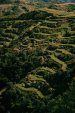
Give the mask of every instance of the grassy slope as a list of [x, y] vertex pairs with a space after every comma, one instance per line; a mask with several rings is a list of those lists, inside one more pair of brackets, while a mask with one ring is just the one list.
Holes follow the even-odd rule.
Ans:
[[[37, 46], [35, 49], [34, 45], [32, 48], [32, 42], [29, 42], [28, 45], [24, 44], [24, 38], [28, 37], [28, 41], [30, 41], [31, 37], [27, 35], [28, 36], [25, 36], [20, 39], [21, 34], [25, 33], [26, 32], [30, 32], [36, 34], [40, 39], [38, 43], [37, 38], [35, 35], [35, 40], [37, 44], [38, 47], [42, 48], [43, 51], [43, 49], [45, 44], [47, 45], [45, 46], [52, 45], [50, 46], [55, 48], [52, 51], [50, 47], [50, 50], [48, 51], [46, 46], [45, 49], [45, 50], [47, 53], [44, 57], [45, 61], [44, 62], [48, 59], [47, 57], [51, 58], [50, 60], [52, 61], [48, 61], [48, 63], [52, 63], [50, 62], [53, 61], [59, 65], [61, 65], [61, 67], [60, 68], [55, 65], [55, 68], [56, 66], [57, 70], [62, 69], [63, 71], [67, 71], [67, 65], [63, 60], [63, 59], [61, 60], [55, 56], [54, 56], [53, 52], [54, 53], [56, 49], [59, 51], [60, 51], [66, 55], [64, 56], [68, 55], [66, 54], [71, 55], [71, 52], [69, 52], [66, 50], [65, 49], [66, 45], [70, 47], [67, 48], [70, 49], [72, 45], [73, 49], [75, 46], [75, 44], [70, 44], [72, 43], [68, 44], [67, 43], [65, 44], [61, 43], [61, 39], [59, 38], [58, 41], [58, 43], [55, 39], [58, 38], [55, 34], [56, 33], [61, 35], [61, 30], [64, 28], [67, 28], [70, 23], [68, 23], [68, 20], [66, 24], [62, 22], [61, 19], [65, 21], [65, 18], [68, 18], [75, 17], [75, 13], [73, 12], [68, 12], [64, 10], [66, 8], [64, 8], [66, 4], [63, 5], [61, 6], [63, 6], [63, 10], [62, 11], [54, 9], [50, 9], [45, 7], [43, 8], [37, 8], [36, 10], [40, 10], [45, 11], [49, 13], [53, 13], [54, 15], [58, 17], [58, 18], [53, 20], [53, 19], [48, 20], [44, 21], [45, 25], [40, 25], [43, 24], [43, 20], [42, 22], [40, 24], [39, 19], [37, 23], [33, 22], [33, 24], [30, 24], [30, 28], [29, 26], [26, 28], [22, 28], [22, 31], [20, 31], [20, 34], [18, 34], [20, 29], [19, 27], [18, 29], [16, 25], [16, 28], [14, 26], [14, 30], [17, 28], [18, 30], [17, 34], [15, 34], [11, 31], [11, 33], [7, 33], [3, 33], [3, 35], [5, 34], [10, 40], [10, 34], [13, 35], [13, 39], [8, 41], [6, 41], [6, 37], [4, 35], [4, 41], [3, 46], [8, 47], [11, 45], [11, 48], [10, 48], [13, 53], [14, 51], [14, 49], [19, 50], [18, 52], [23, 52], [24, 48], [28, 53], [29, 51], [27, 50], [31, 50], [30, 55], [31, 56], [33, 52], [33, 50], [37, 49]], [[23, 84], [19, 84], [19, 83], [14, 86], [22, 91], [29, 92], [33, 92], [31, 93], [36, 94], [40, 97], [43, 98], [44, 96], [41, 91], [40, 91], [37, 89], [32, 87], [26, 88], [21, 85]], [[34, 69], [35, 73], [38, 69], [39, 71], [41, 70], [45, 72], [49, 72], [47, 73], [55, 75], [54, 74], [56, 73], [54, 69], [54, 67], [47, 67], [49, 66], [45, 63], [44, 64], [45, 65], [47, 66], [40, 66], [43, 65], [41, 62], [43, 61], [40, 61], [39, 67]], [[38, 33], [34, 31], [36, 27], [40, 30], [43, 26], [44, 29], [55, 30], [51, 33], [44, 33], [43, 30]], [[29, 80], [33, 82], [34, 81], [39, 81], [43, 82], [42, 81], [46, 82], [45, 78], [37, 78], [36, 76], [34, 77], [30, 77]], [[61, 22], [60, 26], [52, 27], [45, 26], [47, 25], [45, 24], [50, 24], [50, 22], [53, 23], [57, 22], [57, 20], [59, 24], [60, 22], [58, 21], [61, 21]], [[8, 10], [12, 5], [10, 4], [6, 4], [8, 5], [0, 5], [1, 8], [4, 8], [0, 11], [2, 12], [4, 10]], [[26, 4], [27, 10], [28, 8], [30, 12], [31, 11], [35, 10], [35, 8], [32, 4]], [[15, 26], [15, 24], [16, 22], [20, 24], [21, 25], [25, 24], [23, 22], [25, 21], [21, 20], [15, 20], [13, 24], [11, 26], [11, 30], [12, 28], [14, 23]], [[0, 28], [3, 30], [7, 29], [8, 27], [10, 31], [10, 27], [8, 24], [7, 28]], [[50, 42], [50, 38], [52, 40], [54, 39], [55, 41], [54, 43]], [[37, 58], [41, 58], [39, 57], [41, 56], [36, 54]], [[4, 88], [0, 93], [4, 92], [5, 90]], [[65, 48], [63, 49], [59, 48], [62, 46]], [[14, 45], [13, 48], [11, 43], [14, 43]], [[44, 43], [42, 43], [44, 38], [45, 37]], [[59, 30], [59, 33], [57, 30], [56, 32], [56, 28]], [[62, 34], [63, 36], [60, 37], [64, 37], [65, 40], [64, 34]], [[33, 20], [32, 19], [30, 23], [32, 23]], [[9, 21], [10, 24], [13, 21]], [[24, 61], [20, 62], [21, 64], [25, 62], [22, 62]], [[27, 24], [29, 23], [27, 19]], [[22, 11], [21, 9], [21, 13], [23, 13]], [[54, 35], [53, 37], [50, 35]], [[32, 69], [30, 73], [33, 71]], [[17, 42], [17, 43], [14, 42], [18, 41]], [[14, 14], [17, 15], [19, 14]], [[30, 48], [27, 47], [29, 46]], [[58, 4], [60, 5], [62, 4]], [[49, 34], [49, 38], [48, 36]], [[9, 16], [10, 18], [10, 15]], [[4, 25], [4, 22], [3, 23]], [[21, 22], [23, 23], [20, 23]], [[33, 38], [34, 40], [34, 37]], [[45, 42], [46, 41], [48, 42]], [[48, 57], [47, 55], [48, 54]], [[46, 77], [46, 74], [45, 75]]]

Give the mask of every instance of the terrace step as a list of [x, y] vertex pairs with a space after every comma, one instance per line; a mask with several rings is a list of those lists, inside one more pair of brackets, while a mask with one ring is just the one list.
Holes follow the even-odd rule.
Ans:
[[40, 98], [44, 98], [44, 96], [38, 89], [34, 88], [26, 88], [21, 85], [23, 84], [16, 84], [15, 86], [16, 88], [21, 90], [22, 91], [35, 94], [39, 96]]
[[67, 71], [67, 64], [59, 59], [53, 55], [50, 55], [51, 59], [62, 65], [62, 67], [61, 67], [63, 71]]

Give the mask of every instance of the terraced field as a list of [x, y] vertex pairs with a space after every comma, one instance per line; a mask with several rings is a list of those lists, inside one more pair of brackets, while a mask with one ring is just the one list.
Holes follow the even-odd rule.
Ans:
[[[27, 106], [25, 110], [27, 109], [26, 113], [35, 113], [35, 106], [39, 103], [38, 107], [37, 105], [38, 110], [40, 105], [41, 107], [41, 102], [45, 101], [45, 104], [48, 104], [48, 98], [55, 98], [60, 95], [64, 95], [62, 94], [68, 89], [69, 85], [69, 84], [74, 77], [75, 75], [75, 16], [73, 15], [69, 15], [69, 12], [66, 12], [65, 15], [58, 15], [52, 12], [45, 11], [41, 11], [44, 9], [29, 12], [22, 14], [19, 17], [18, 15], [14, 17], [13, 16], [7, 17], [9, 16], [0, 18], [0, 75], [1, 73], [0, 82], [0, 94], [1, 106], [3, 105], [4, 106], [6, 111], [2, 112], [3, 113], [15, 113], [16, 109], [18, 109], [20, 105], [18, 103], [22, 102], [20, 107], [24, 107], [24, 103]], [[7, 106], [6, 102], [7, 101], [11, 105]], [[29, 111], [34, 110], [34, 112]], [[14, 106], [18, 106], [17, 108]], [[3, 110], [3, 106], [1, 109]], [[22, 113], [22, 109], [21, 112], [18, 113]], [[11, 102], [8, 101], [13, 101]], [[56, 112], [51, 112], [54, 113]]]
[[[9, 64], [9, 59], [6, 64], [6, 59], [2, 59], [4, 60], [5, 67], [8, 67], [7, 70], [11, 65], [11, 68], [15, 66], [15, 63], [19, 63], [16, 68], [19, 66], [24, 66], [26, 62], [32, 62], [33, 66], [34, 67], [31, 66], [28, 72], [28, 68], [26, 74], [25, 72], [25, 77], [24, 75], [20, 75], [23, 76], [17, 85], [16, 83], [15, 87], [19, 89], [24, 91], [36, 93], [39, 96], [44, 98], [45, 95], [47, 95], [53, 91], [54, 92], [55, 91], [54, 84], [50, 83], [50, 79], [54, 79], [53, 77], [60, 71], [63, 73], [67, 73], [71, 67], [70, 68], [69, 66], [73, 64], [74, 64], [75, 60], [75, 17], [71, 18], [72, 17], [57, 17], [52, 19], [47, 17], [45, 20], [41, 19], [37, 20], [38, 19], [32, 20], [33, 19], [26, 20], [18, 18], [13, 19], [13, 20], [10, 18], [5, 20], [1, 20], [0, 23], [0, 50], [6, 49], [7, 50], [18, 58], [14, 61], [14, 64]], [[3, 74], [5, 73], [1, 70], [4, 68], [4, 66], [1, 68], [0, 69], [1, 73]], [[5, 56], [10, 58], [10, 56], [5, 54]], [[3, 55], [1, 52], [1, 61]], [[74, 72], [75, 67], [72, 67], [74, 69], [72, 69]], [[25, 56], [20, 56], [20, 54], [22, 54]], [[19, 58], [22, 61], [18, 61]], [[8, 77], [11, 79], [13, 78]]]

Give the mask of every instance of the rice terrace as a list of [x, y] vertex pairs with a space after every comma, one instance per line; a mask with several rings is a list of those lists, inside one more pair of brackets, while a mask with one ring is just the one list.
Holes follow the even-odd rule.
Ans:
[[3, 113], [58, 113], [75, 113], [75, 0], [70, 0], [70, 3], [66, 0], [60, 0], [62, 1], [56, 0], [0, 0], [0, 112]]

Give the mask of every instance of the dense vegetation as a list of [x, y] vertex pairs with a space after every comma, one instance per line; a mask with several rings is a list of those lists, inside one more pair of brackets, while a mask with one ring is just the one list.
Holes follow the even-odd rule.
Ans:
[[54, 13], [45, 11], [38, 10], [38, 11], [35, 10], [30, 12], [24, 13], [19, 16], [11, 17], [13, 16], [7, 17], [9, 16], [2, 17], [0, 20], [0, 112], [3, 113], [55, 113], [75, 113], [75, 16], [70, 16], [72, 15], [66, 16], [62, 15], [56, 16]]

